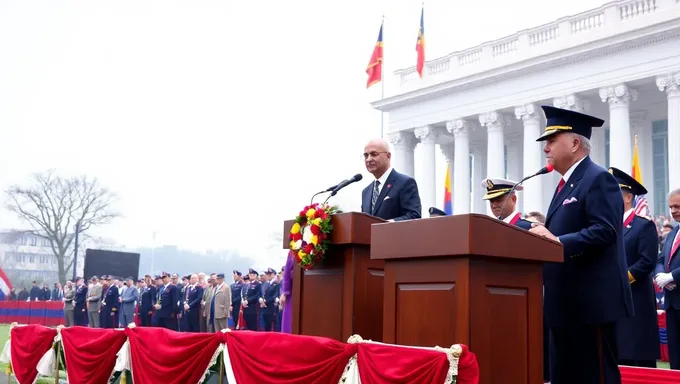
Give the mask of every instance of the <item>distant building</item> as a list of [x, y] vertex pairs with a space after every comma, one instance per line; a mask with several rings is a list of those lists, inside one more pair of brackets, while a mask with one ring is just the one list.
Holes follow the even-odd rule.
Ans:
[[[0, 230], [0, 264], [14, 285], [35, 280], [52, 284], [58, 281], [58, 267], [56, 258], [48, 240], [39, 236], [32, 230]], [[84, 264], [85, 247], [115, 250], [120, 247], [112, 246], [110, 242], [88, 239], [86, 244], [79, 246], [79, 253], [76, 267], [78, 276], [82, 276]], [[72, 278], [72, 272], [67, 271], [67, 278]]]

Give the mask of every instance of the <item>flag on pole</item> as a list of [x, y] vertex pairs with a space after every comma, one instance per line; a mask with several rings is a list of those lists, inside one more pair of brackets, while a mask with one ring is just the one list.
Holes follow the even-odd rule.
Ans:
[[417, 63], [416, 68], [419, 75], [422, 79], [423, 74], [423, 70], [425, 61], [425, 44], [424, 21], [424, 4], [421, 10], [420, 24], [418, 33], [418, 37], [416, 46], [417, 56]]
[[[640, 165], [639, 161], [638, 138], [636, 134], [634, 143], [632, 171], [631, 176], [642, 185], [642, 177]], [[640, 196], [636, 196], [634, 202], [635, 214], [641, 216], [650, 216], [649, 208], [645, 194]]]
[[11, 283], [9, 279], [1, 268], [0, 269], [0, 301], [9, 300], [9, 296], [12, 289], [12, 287]]
[[445, 185], [444, 202], [444, 212], [448, 215], [452, 215], [452, 199], [451, 190], [450, 167], [450, 163], [448, 163], [446, 171]]
[[368, 74], [367, 87], [368, 88], [382, 80], [383, 49], [383, 23], [381, 23], [378, 38], [367, 67], [366, 72]]

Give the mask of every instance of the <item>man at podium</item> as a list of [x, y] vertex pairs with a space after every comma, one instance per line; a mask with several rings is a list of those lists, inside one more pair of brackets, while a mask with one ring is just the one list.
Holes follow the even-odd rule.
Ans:
[[522, 218], [520, 213], [516, 211], [517, 197], [514, 191], [522, 191], [524, 186], [518, 185], [512, 193], [509, 193], [516, 182], [510, 180], [498, 178], [487, 178], [482, 181], [481, 185], [487, 191], [483, 198], [484, 200], [488, 200], [493, 215], [506, 223], [517, 226], [526, 230], [531, 229], [531, 222]]
[[416, 182], [413, 178], [398, 172], [391, 167], [391, 155], [388, 143], [382, 139], [373, 139], [365, 147], [363, 155], [366, 168], [376, 179], [362, 191], [362, 212], [390, 221], [401, 221], [421, 218], [421, 202]]
[[545, 141], [544, 151], [549, 162], [562, 177], [557, 187], [547, 213], [545, 225], [533, 223], [532, 232], [563, 244], [564, 263], [545, 263], [543, 272], [545, 292], [544, 314], [551, 336], [550, 370], [551, 384], [588, 384], [621, 383], [615, 335], [615, 322], [633, 315], [632, 301], [623, 242], [623, 203], [618, 182], [608, 171], [594, 163], [589, 156], [592, 127], [601, 127], [605, 121], [578, 112], [543, 106], [547, 122], [545, 131], [538, 141]]

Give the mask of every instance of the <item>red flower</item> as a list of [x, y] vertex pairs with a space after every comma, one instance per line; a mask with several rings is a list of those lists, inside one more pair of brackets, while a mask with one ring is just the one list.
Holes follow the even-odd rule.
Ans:
[[321, 233], [320, 228], [320, 227], [316, 225], [312, 225], [310, 228], [313, 235], [319, 235]]
[[324, 240], [328, 239], [327, 238], [327, 234], [325, 233], [320, 233], [319, 235], [319, 239]]
[[320, 217], [323, 221], [324, 220], [328, 218], [328, 214], [324, 211], [321, 211], [320, 215], [319, 213], [319, 219]]
[[293, 241], [297, 241], [302, 239], [302, 235], [299, 231], [298, 233], [290, 235], [290, 240]]
[[311, 254], [314, 249], [314, 245], [312, 244], [307, 244], [303, 249], [304, 252], [308, 254]]

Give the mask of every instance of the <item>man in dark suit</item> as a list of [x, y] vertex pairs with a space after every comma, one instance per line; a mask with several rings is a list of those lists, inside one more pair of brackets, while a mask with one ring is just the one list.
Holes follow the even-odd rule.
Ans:
[[388, 142], [381, 139], [376, 139], [369, 142], [365, 147], [363, 155], [367, 169], [376, 179], [362, 191], [362, 212], [390, 221], [400, 221], [421, 218], [421, 203], [416, 182], [413, 178], [398, 172], [391, 167], [391, 155]]
[[74, 325], [79, 326], [88, 326], [88, 316], [86, 304], [87, 300], [88, 286], [84, 283], [84, 279], [79, 276], [76, 280], [76, 291], [73, 302], [74, 304]]
[[[678, 251], [680, 247], [680, 239], [679, 230], [680, 226], [676, 225], [674, 229], [668, 233], [664, 244], [663, 251], [658, 257], [656, 266], [654, 279], [658, 286], [662, 288], [664, 292], [663, 308], [666, 312], [667, 334], [667, 342], [669, 353], [670, 368], [676, 370], [680, 370], [680, 290], [677, 289], [677, 282], [680, 281], [680, 257]], [[675, 189], [669, 195], [669, 207], [673, 218], [676, 222], [680, 222], [680, 189]]]
[[657, 318], [655, 293], [652, 281], [652, 273], [656, 265], [657, 257], [657, 235], [656, 226], [652, 218], [639, 216], [635, 213], [634, 204], [635, 196], [646, 195], [647, 191], [635, 178], [616, 168], [611, 167], [609, 171], [616, 179], [621, 189], [625, 212], [623, 218], [624, 243], [628, 269], [628, 278], [631, 288], [635, 315], [629, 318], [621, 319], [616, 326], [617, 345], [619, 354], [619, 364], [623, 365], [656, 368], [656, 361], [660, 356], [658, 322]]
[[156, 324], [157, 326], [171, 330], [177, 330], [177, 322], [176, 318], [179, 311], [178, 306], [180, 299], [179, 290], [176, 285], [170, 283], [170, 275], [167, 273], [163, 273], [162, 278], [162, 286], [159, 287], [158, 296], [158, 300], [154, 307], [156, 311], [155, 315]]
[[563, 244], [564, 263], [546, 263], [543, 271], [545, 292], [544, 313], [551, 337], [550, 372], [551, 384], [598, 384], [621, 383], [615, 334], [615, 322], [634, 314], [623, 241], [623, 204], [618, 182], [608, 171], [592, 162], [589, 156], [592, 127], [601, 127], [605, 121], [578, 112], [543, 106], [547, 122], [545, 132], [537, 141], [546, 141], [544, 151], [549, 162], [562, 176], [549, 207], [545, 224], [533, 223], [530, 231]]
[[524, 186], [518, 185], [513, 192], [509, 194], [516, 182], [510, 180], [499, 178], [488, 178], [483, 180], [481, 184], [487, 191], [483, 199], [489, 201], [490, 208], [494, 216], [508, 224], [515, 225], [528, 231], [531, 227], [531, 222], [523, 219], [521, 213], [516, 211], [517, 197], [514, 191], [522, 191]]

